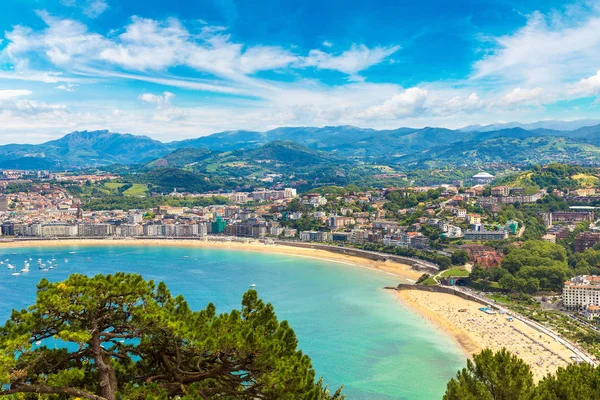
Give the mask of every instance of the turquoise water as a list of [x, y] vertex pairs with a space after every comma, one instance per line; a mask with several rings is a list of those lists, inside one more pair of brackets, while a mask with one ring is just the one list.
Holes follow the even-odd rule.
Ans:
[[[0, 266], [0, 318], [3, 322], [14, 308], [24, 308], [35, 300], [35, 284], [43, 277], [53, 280], [62, 280], [72, 273], [97, 274], [124, 271], [142, 274], [145, 278], [165, 281], [174, 294], [182, 294], [194, 309], [204, 308], [211, 301], [223, 312], [239, 307], [242, 295], [252, 283], [256, 284], [260, 297], [273, 304], [279, 318], [288, 320], [297, 334], [301, 349], [311, 357], [318, 374], [333, 388], [343, 384], [348, 399], [371, 400], [410, 399], [441, 399], [448, 381], [464, 363], [464, 355], [450, 338], [437, 332], [433, 326], [402, 306], [392, 293], [382, 287], [397, 284], [397, 279], [390, 275], [353, 266], [303, 257], [228, 250], [166, 247], [107, 247], [96, 247], [0, 249], [0, 260], [10, 258], [10, 263], [21, 269], [25, 258], [33, 258], [29, 273], [14, 278], [4, 264]], [[58, 267], [48, 272], [37, 269], [37, 258], [47, 260], [55, 256]]]

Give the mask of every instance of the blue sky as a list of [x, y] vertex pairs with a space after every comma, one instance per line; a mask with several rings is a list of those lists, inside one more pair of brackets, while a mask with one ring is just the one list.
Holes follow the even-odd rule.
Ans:
[[161, 140], [177, 140], [232, 129], [266, 130], [281, 126], [352, 125], [377, 128], [440, 126], [455, 128], [477, 123], [558, 119], [600, 118], [597, 98], [600, 90], [600, 2], [458, 0], [454, 1], [346, 1], [126, 0], [3, 0], [0, 27], [0, 142], [41, 142], [74, 130], [102, 129], [148, 135]]

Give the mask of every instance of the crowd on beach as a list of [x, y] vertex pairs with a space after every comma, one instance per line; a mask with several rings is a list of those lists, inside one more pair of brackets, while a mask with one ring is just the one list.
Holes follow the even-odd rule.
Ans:
[[481, 311], [481, 305], [450, 294], [415, 291], [403, 291], [397, 293], [401, 299], [433, 322], [440, 328], [453, 335], [466, 351], [473, 354], [485, 348], [496, 350], [506, 348], [514, 354], [526, 361], [531, 367], [537, 381], [547, 374], [555, 372], [558, 367], [564, 367], [570, 362], [572, 354], [568, 349], [548, 336], [541, 333], [520, 321], [501, 314], [488, 314]]

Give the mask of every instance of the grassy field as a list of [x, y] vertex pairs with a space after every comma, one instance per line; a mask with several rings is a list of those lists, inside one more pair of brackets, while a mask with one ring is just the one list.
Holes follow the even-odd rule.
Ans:
[[125, 185], [124, 183], [110, 182], [106, 182], [108, 183], [104, 183], [104, 187], [105, 187], [111, 190], [116, 190], [121, 187]]
[[440, 275], [442, 277], [465, 277], [469, 276], [469, 271], [466, 270], [461, 268], [454, 268], [447, 270], [443, 271]]
[[148, 186], [144, 184], [133, 184], [133, 186], [125, 191], [123, 194], [127, 196], [132, 196], [137, 197], [144, 196], [147, 194], [148, 190]]

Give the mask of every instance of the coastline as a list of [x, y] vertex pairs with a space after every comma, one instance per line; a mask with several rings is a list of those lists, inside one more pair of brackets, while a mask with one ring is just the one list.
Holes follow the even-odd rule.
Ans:
[[549, 373], [553, 373], [560, 367], [564, 367], [572, 362], [571, 356], [575, 354], [561, 344], [536, 330], [519, 320], [508, 321], [507, 315], [488, 315], [479, 310], [481, 304], [451, 294], [411, 290], [395, 291], [396, 297], [418, 315], [432, 323], [441, 331], [452, 337], [468, 356], [475, 354], [486, 348], [496, 351], [504, 347], [528, 363], [532, 369], [534, 380], [538, 381]]
[[[558, 367], [567, 365], [571, 360], [572, 352], [560, 344], [541, 335], [536, 331], [520, 321], [508, 322], [503, 315], [489, 316], [480, 311], [481, 304], [460, 298], [451, 294], [406, 290], [394, 292], [399, 301], [410, 310], [436, 327], [440, 333], [452, 338], [467, 358], [487, 347], [497, 351], [504, 347], [522, 358], [531, 366], [535, 380], [539, 380], [549, 373], [555, 372]], [[413, 282], [421, 276], [422, 272], [414, 270], [408, 265], [388, 260], [380, 261], [318, 249], [264, 243], [253, 240], [203, 240], [185, 239], [171, 240], [151, 239], [80, 239], [0, 241], [0, 249], [31, 247], [119, 246], [162, 247], [188, 247], [258, 252], [310, 258], [354, 266], [384, 273], [406, 282]]]
[[408, 282], [415, 282], [423, 273], [413, 269], [409, 265], [391, 261], [377, 261], [355, 256], [337, 253], [324, 250], [274, 244], [267, 244], [253, 240], [242, 241], [230, 240], [211, 240], [179, 239], [175, 240], [146, 238], [144, 239], [81, 239], [0, 241], [0, 248], [45, 247], [101, 246], [135, 246], [150, 247], [154, 246], [167, 247], [189, 247], [218, 249], [242, 251], [248, 251], [305, 257], [355, 266], [385, 273]]

